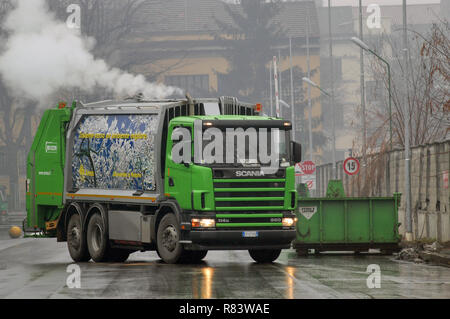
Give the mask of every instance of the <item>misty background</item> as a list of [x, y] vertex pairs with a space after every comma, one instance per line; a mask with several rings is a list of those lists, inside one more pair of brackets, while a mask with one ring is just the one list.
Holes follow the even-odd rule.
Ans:
[[[359, 18], [358, 1], [331, 1], [331, 26], [332, 58], [329, 49], [330, 42], [328, 1], [269, 1], [251, 0], [231, 1], [209, 0], [40, 0], [18, 2], [10, 0], [0, 0], [0, 186], [6, 193], [12, 210], [23, 210], [25, 197], [26, 157], [44, 109], [54, 107], [61, 101], [79, 100], [89, 102], [107, 99], [122, 99], [140, 92], [151, 98], [183, 97], [186, 91], [195, 97], [235, 96], [244, 101], [263, 104], [263, 114], [275, 115], [272, 58], [277, 56], [280, 98], [286, 103], [281, 106], [281, 116], [295, 122], [295, 139], [303, 144], [304, 157], [320, 164], [330, 163], [332, 159], [332, 136], [336, 141], [336, 160], [362, 153], [363, 125], [361, 119], [360, 50], [350, 39], [359, 35]], [[390, 148], [389, 124], [393, 127], [393, 149], [404, 148], [404, 96], [411, 113], [411, 146], [450, 140], [449, 97], [449, 34], [450, 0], [434, 1], [407, 1], [409, 64], [401, 59], [402, 13], [401, 2], [363, 1], [362, 13], [364, 42], [390, 63], [392, 70], [392, 115], [388, 111], [388, 85], [386, 67], [370, 53], [364, 53], [367, 152], [376, 154]], [[308, 76], [326, 92], [330, 92], [333, 83], [335, 93], [333, 106], [330, 98], [315, 88], [310, 88], [312, 145], [313, 153], [309, 152], [309, 125], [308, 86], [301, 79]], [[68, 29], [66, 22], [71, 13], [66, 10], [72, 4], [78, 4], [81, 9], [81, 29]], [[379, 3], [380, 10], [379, 27], [370, 27], [371, 12], [367, 12], [367, 5]], [[408, 74], [408, 92], [404, 90], [403, 79]], [[332, 131], [333, 112], [335, 127]]]

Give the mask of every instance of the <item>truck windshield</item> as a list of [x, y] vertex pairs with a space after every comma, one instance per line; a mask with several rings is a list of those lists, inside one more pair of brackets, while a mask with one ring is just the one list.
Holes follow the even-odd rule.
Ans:
[[215, 128], [214, 133], [208, 133], [208, 129], [203, 130], [202, 153], [202, 160], [197, 164], [212, 166], [220, 166], [227, 165], [247, 167], [256, 167], [268, 165], [268, 161], [272, 160], [276, 160], [274, 156], [278, 153], [278, 166], [283, 167], [290, 166], [290, 156], [289, 152], [290, 134], [289, 130], [275, 128], [224, 128], [220, 128], [221, 138], [219, 135], [219, 129]]

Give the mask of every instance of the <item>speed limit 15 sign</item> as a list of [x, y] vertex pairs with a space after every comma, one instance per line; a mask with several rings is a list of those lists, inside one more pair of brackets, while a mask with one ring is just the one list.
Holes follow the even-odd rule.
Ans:
[[351, 175], [355, 175], [358, 173], [360, 168], [360, 164], [358, 160], [357, 159], [353, 157], [350, 157], [346, 159], [343, 164], [343, 168], [346, 174]]

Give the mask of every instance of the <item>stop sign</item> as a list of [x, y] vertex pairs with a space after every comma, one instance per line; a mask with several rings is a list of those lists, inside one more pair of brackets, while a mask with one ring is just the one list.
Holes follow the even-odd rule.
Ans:
[[309, 175], [313, 174], [316, 170], [316, 166], [314, 162], [310, 161], [305, 161], [300, 163], [301, 169], [305, 175]]

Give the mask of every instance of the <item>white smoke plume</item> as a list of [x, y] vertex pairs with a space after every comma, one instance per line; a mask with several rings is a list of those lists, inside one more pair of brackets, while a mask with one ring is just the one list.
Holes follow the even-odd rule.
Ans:
[[104, 60], [94, 58], [90, 51], [96, 40], [82, 36], [78, 29], [71, 29], [64, 23], [57, 20], [53, 13], [49, 12], [45, 0], [17, 0], [15, 8], [4, 21], [3, 26], [10, 32], [3, 52], [0, 53], [0, 74], [5, 82], [15, 93], [31, 99], [38, 100], [45, 99], [60, 89], [77, 88], [91, 92], [96, 87], [104, 87], [119, 96], [132, 96], [139, 92], [143, 93], [146, 98], [162, 98], [175, 94], [182, 94], [181, 90], [160, 84], [147, 82], [143, 75], [134, 75], [116, 68], [110, 68]]

